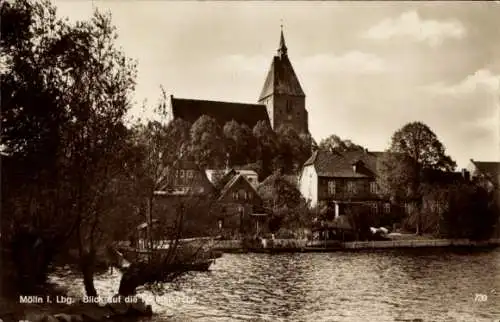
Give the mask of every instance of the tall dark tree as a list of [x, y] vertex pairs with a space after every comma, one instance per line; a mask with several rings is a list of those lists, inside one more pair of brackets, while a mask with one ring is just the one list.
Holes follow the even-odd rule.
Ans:
[[424, 183], [423, 176], [426, 170], [452, 171], [456, 167], [456, 163], [446, 154], [444, 146], [438, 139], [435, 133], [426, 125], [420, 122], [411, 122], [396, 131], [392, 137], [390, 147], [380, 165], [380, 174], [379, 179], [381, 187], [390, 195], [397, 199], [411, 201], [415, 203], [416, 207], [415, 213], [414, 211], [416, 232], [420, 234], [420, 212]]
[[447, 171], [454, 171], [456, 164], [445, 152], [445, 147], [439, 140], [434, 132], [425, 124], [421, 122], [412, 122], [407, 124], [393, 134], [391, 141], [390, 151], [407, 155], [415, 162], [415, 165], [423, 169], [433, 169]]
[[120, 157], [128, 132], [123, 124], [123, 118], [129, 107], [129, 95], [134, 88], [135, 64], [114, 47], [116, 32], [110, 21], [110, 17], [96, 12], [90, 21], [70, 25], [56, 17], [56, 10], [49, 1], [39, 2], [22, 0], [15, 2], [2, 2], [2, 36], [1, 51], [7, 65], [2, 70], [2, 143], [11, 161], [11, 170], [19, 176], [9, 176], [9, 186], [21, 188], [4, 196], [3, 214], [10, 227], [9, 234], [1, 236], [16, 240], [16, 234], [30, 234], [37, 245], [54, 250], [76, 232], [75, 241], [80, 251], [81, 263], [87, 294], [92, 295], [96, 293], [92, 280], [92, 267], [98, 240], [95, 233], [100, 231], [106, 196], [113, 178], [122, 169]]
[[278, 173], [274, 173], [264, 180], [258, 187], [258, 191], [264, 202], [264, 207], [272, 214], [271, 223], [271, 230], [277, 230], [282, 227], [293, 229], [307, 227], [312, 218], [307, 203], [294, 183], [290, 182], [286, 177]]
[[259, 174], [263, 177], [266, 177], [272, 173], [273, 169], [273, 161], [276, 157], [278, 153], [279, 142], [275, 132], [272, 129], [268, 123], [264, 121], [260, 121], [253, 127], [253, 135], [257, 142], [256, 154], [256, 158], [262, 162], [262, 173]]
[[218, 168], [224, 166], [226, 159], [226, 148], [223, 135], [222, 130], [215, 119], [206, 115], [202, 115], [192, 126], [190, 132], [190, 154], [201, 168]]
[[355, 144], [350, 140], [342, 140], [339, 136], [335, 135], [331, 135], [321, 140], [319, 145], [319, 149], [331, 151], [342, 152], [357, 151], [361, 151], [364, 149], [362, 146]]
[[247, 164], [255, 161], [255, 155], [249, 152], [251, 151], [255, 151], [255, 139], [251, 130], [247, 125], [238, 123], [233, 120], [224, 124], [223, 132], [226, 142], [226, 148], [229, 155], [229, 160], [230, 166]]
[[282, 126], [277, 131], [277, 135], [279, 143], [279, 155], [281, 158], [281, 162], [278, 166], [284, 173], [296, 173], [311, 154], [311, 147], [312, 141], [309, 135], [301, 135], [295, 131], [295, 129], [289, 126]]

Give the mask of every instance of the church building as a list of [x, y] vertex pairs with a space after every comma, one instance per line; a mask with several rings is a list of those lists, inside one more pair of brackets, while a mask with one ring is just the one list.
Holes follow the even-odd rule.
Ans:
[[256, 104], [239, 103], [178, 98], [171, 95], [167, 114], [174, 118], [180, 118], [192, 124], [203, 115], [214, 117], [222, 127], [227, 122], [234, 120], [239, 123], [244, 124], [252, 128], [260, 121], [266, 121], [275, 131], [284, 124], [292, 127], [299, 133], [309, 134], [308, 123], [308, 113], [305, 107], [305, 94], [289, 59], [282, 29], [281, 31], [279, 46], [276, 57], [274, 56], [260, 95]]

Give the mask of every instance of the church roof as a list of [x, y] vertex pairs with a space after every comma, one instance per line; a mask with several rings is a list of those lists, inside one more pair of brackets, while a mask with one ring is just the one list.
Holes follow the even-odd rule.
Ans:
[[269, 119], [265, 105], [215, 101], [189, 99], [175, 98], [172, 95], [171, 100], [171, 105], [173, 117], [182, 119], [190, 123], [194, 123], [197, 119], [203, 115], [206, 115], [214, 118], [222, 127], [227, 122], [234, 120], [241, 124], [245, 124], [251, 128], [253, 128], [259, 121], [263, 120], [269, 123]]
[[281, 32], [280, 42], [280, 46], [278, 50], [278, 55], [274, 57], [265, 81], [263, 88], [259, 97], [259, 101], [272, 94], [285, 94], [295, 96], [306, 96], [301, 86], [297, 76], [288, 57], [283, 32]]

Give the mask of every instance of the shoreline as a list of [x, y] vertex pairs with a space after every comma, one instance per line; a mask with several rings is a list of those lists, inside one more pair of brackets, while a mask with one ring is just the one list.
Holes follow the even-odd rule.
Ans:
[[274, 242], [279, 242], [271, 246], [268, 239], [262, 247], [244, 247], [240, 240], [235, 240], [221, 241], [219, 246], [215, 246], [215, 250], [225, 253], [289, 253], [326, 252], [352, 252], [360, 250], [378, 250], [401, 249], [432, 248], [495, 248], [500, 246], [500, 239], [496, 238], [483, 241], [476, 241], [465, 239], [426, 239], [404, 240], [374, 241], [362, 241], [344, 242], [326, 241], [328, 242], [316, 241], [313, 243], [309, 241], [296, 239], [288, 239], [274, 240]]

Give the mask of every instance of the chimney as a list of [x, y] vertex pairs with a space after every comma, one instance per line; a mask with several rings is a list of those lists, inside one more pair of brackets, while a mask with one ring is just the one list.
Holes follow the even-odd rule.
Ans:
[[470, 175], [469, 171], [466, 170], [468, 169], [463, 168], [461, 172], [462, 172], [462, 176], [465, 181], [468, 182], [470, 181]]
[[356, 173], [358, 169], [357, 170], [358, 161], [356, 161], [352, 163], [352, 168], [354, 173]]

